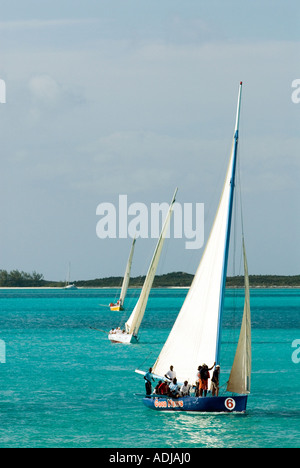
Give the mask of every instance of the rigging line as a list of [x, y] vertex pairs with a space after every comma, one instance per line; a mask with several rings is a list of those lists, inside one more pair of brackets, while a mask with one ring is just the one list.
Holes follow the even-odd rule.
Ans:
[[244, 222], [243, 211], [242, 192], [241, 185], [242, 187], [241, 178], [241, 168], [240, 159], [239, 157], [238, 166], [238, 170], [239, 188], [240, 208], [241, 225], [242, 233], [242, 237], [244, 240]]
[[167, 238], [166, 236], [164, 243], [164, 248], [161, 255], [160, 260], [160, 261], [157, 267], [157, 271], [155, 276], [154, 281], [157, 276], [165, 274], [163, 272], [163, 271], [166, 264], [170, 244], [171, 236], [171, 231], [170, 234], [170, 238]]
[[121, 277], [119, 284], [120, 285], [116, 287], [114, 299], [113, 303], [114, 302], [115, 304], [120, 296], [123, 282], [123, 280], [124, 278]]
[[93, 327], [88, 327], [93, 330], [102, 332], [103, 333], [108, 334], [108, 332], [104, 330]]
[[138, 365], [137, 369], [138, 369], [142, 366], [144, 365], [144, 364], [147, 360], [153, 353], [154, 352], [150, 352], [148, 356], [146, 357], [142, 363]]
[[[227, 386], [227, 383], [228, 385], [229, 380], [223, 384], [219, 386], [219, 396], [225, 395], [224, 394], [228, 391], [226, 390]], [[225, 389], [223, 388], [226, 387]]]
[[[235, 278], [237, 271], [237, 247], [238, 225], [238, 214], [239, 196], [239, 192], [236, 190], [234, 200], [233, 223], [233, 243], [232, 266], [232, 274]], [[232, 308], [233, 309], [232, 314], [233, 323], [234, 325], [232, 331], [232, 335], [235, 339], [236, 322], [237, 310], [237, 289], [234, 289], [233, 295]], [[240, 187], [240, 181], [238, 169], [239, 167], [239, 162], [240, 152], [238, 146], [237, 151], [237, 175], [235, 185]]]
[[119, 322], [119, 325], [120, 329], [122, 324], [124, 329], [125, 326], [124, 323], [126, 322], [126, 318], [128, 314], [128, 313], [127, 309], [129, 308], [124, 308], [123, 310], [123, 314], [121, 314]]
[[119, 323], [119, 327], [123, 327], [124, 328], [126, 323], [130, 316], [137, 302], [140, 292], [141, 291], [135, 288], [137, 287], [134, 287], [134, 291], [132, 295], [127, 295], [126, 300], [126, 307], [123, 308], [123, 314], [121, 314]]

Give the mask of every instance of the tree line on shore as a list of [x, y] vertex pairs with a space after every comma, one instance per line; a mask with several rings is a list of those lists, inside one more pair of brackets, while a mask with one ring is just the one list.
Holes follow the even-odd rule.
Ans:
[[[17, 270], [10, 271], [0, 270], [0, 287], [65, 287], [65, 281], [51, 281], [45, 280], [43, 274], [35, 272], [29, 273]], [[250, 275], [249, 279], [250, 283], [250, 287], [254, 288], [291, 287], [300, 287], [300, 275], [289, 276], [277, 275]], [[154, 282], [153, 287], [190, 287], [194, 275], [182, 272], [175, 272], [156, 276]], [[121, 287], [123, 279], [122, 277], [108, 277], [89, 280], [75, 281], [74, 284], [78, 287]], [[227, 288], [243, 288], [244, 284], [244, 276], [227, 277]], [[145, 278], [143, 275], [130, 279], [130, 287], [142, 287]]]
[[5, 270], [0, 270], [0, 287], [39, 287], [43, 286], [47, 283], [44, 279], [42, 274], [36, 272], [28, 273], [21, 271], [17, 270], [13, 270], [9, 272]]

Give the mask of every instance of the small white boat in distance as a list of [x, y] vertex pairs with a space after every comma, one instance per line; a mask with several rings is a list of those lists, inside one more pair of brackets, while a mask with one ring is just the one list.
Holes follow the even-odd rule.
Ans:
[[74, 290], [78, 288], [73, 284], [69, 284], [67, 285], [66, 285], [64, 289], [70, 290]]
[[69, 290], [75, 290], [78, 288], [74, 285], [76, 284], [70, 284], [70, 264], [69, 262], [68, 271], [66, 282], [64, 289]]

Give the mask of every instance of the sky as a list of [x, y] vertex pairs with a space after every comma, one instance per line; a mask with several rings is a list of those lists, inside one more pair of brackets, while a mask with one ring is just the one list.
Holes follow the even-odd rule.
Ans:
[[[123, 275], [131, 243], [131, 238], [99, 238], [96, 233], [98, 204], [111, 203], [119, 213], [119, 197], [126, 194], [129, 207], [138, 202], [151, 209], [152, 203], [170, 202], [174, 191], [178, 187], [177, 202], [182, 205], [204, 203], [204, 232], [207, 239], [221, 192], [232, 141], [239, 81], [244, 81], [239, 150], [244, 226], [250, 274], [299, 274], [300, 254], [299, 178], [300, 174], [299, 137], [300, 104], [292, 101], [293, 82], [300, 78], [300, 5], [298, 0], [205, 1], [199, 0], [84, 0], [1, 0], [0, 31], [0, 78], [6, 83], [6, 104], [0, 104], [1, 169], [0, 174], [0, 269], [42, 273], [47, 280], [64, 280], [71, 262], [71, 281]], [[157, 274], [178, 271], [195, 273], [204, 249], [186, 249], [186, 238], [175, 239], [171, 237], [166, 243]], [[149, 238], [137, 239], [132, 276], [146, 274], [156, 242], [149, 234]]]

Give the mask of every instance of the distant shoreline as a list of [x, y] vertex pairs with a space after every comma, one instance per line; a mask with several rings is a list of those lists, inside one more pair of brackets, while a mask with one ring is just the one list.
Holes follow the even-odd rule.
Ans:
[[[73, 290], [67, 289], [65, 281], [51, 281], [45, 280], [41, 274], [34, 273], [30, 275], [16, 270], [9, 273], [0, 269], [0, 289], [50, 289]], [[289, 276], [277, 275], [249, 275], [250, 289], [300, 289], [300, 275]], [[194, 275], [182, 272], [175, 272], [156, 276], [153, 285], [154, 289], [168, 288], [173, 289], [188, 289], [193, 281]], [[109, 277], [90, 280], [72, 281], [77, 289], [120, 289], [123, 281], [123, 277]], [[244, 276], [235, 276], [233, 277], [228, 277], [226, 281], [226, 289], [244, 289]], [[146, 276], [139, 276], [130, 278], [130, 288], [142, 288]]]

